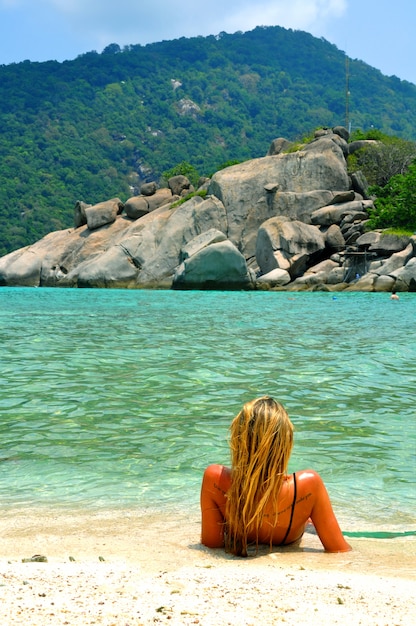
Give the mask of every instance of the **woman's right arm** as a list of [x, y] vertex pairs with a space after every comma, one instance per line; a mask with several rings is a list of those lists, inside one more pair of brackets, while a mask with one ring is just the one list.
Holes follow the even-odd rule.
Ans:
[[327, 490], [320, 476], [312, 470], [308, 470], [302, 473], [302, 481], [309, 482], [309, 490], [312, 495], [312, 509], [310, 513], [310, 517], [325, 550], [329, 552], [346, 552], [352, 549], [343, 536], [339, 525], [333, 510]]
[[224, 517], [223, 513], [225, 510], [225, 493], [222, 486], [222, 477], [224, 468], [220, 465], [210, 465], [205, 470], [202, 483], [200, 500], [202, 520], [201, 541], [206, 547], [215, 548], [223, 547], [224, 543]]

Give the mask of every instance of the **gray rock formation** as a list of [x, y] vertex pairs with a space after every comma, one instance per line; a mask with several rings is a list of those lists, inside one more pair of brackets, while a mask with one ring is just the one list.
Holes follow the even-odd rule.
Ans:
[[325, 248], [325, 237], [317, 227], [309, 225], [283, 217], [275, 217], [268, 220], [262, 224], [258, 231], [256, 249], [256, 258], [262, 274], [266, 274], [277, 268], [285, 270], [294, 278], [302, 273], [310, 263], [312, 259], [316, 259]]
[[368, 199], [366, 181], [358, 174], [350, 178], [347, 172], [346, 155], [361, 146], [348, 144], [348, 132], [342, 127], [318, 131], [313, 141], [295, 152], [285, 152], [289, 143], [282, 139], [273, 141], [267, 156], [229, 167], [200, 182], [206, 196], [196, 195], [186, 199], [193, 188], [186, 176], [174, 176], [168, 182], [168, 188], [158, 189], [154, 182], [143, 185], [139, 195], [128, 199], [124, 204], [117, 198], [93, 205], [77, 201], [74, 213], [74, 228], [51, 233], [34, 244], [0, 258], [0, 285], [36, 286], [207, 289], [248, 289], [259, 288], [387, 291], [394, 288], [399, 291], [416, 290], [416, 238], [391, 236], [378, 232], [365, 232], [372, 201]]
[[178, 268], [173, 279], [173, 288], [180, 289], [216, 289], [220, 288], [227, 289], [244, 289], [254, 285], [254, 277], [248, 269], [245, 258], [228, 239], [205, 246], [184, 261]]

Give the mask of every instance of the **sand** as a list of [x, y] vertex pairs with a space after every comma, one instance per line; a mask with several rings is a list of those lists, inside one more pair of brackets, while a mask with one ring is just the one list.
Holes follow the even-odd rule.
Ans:
[[[199, 516], [195, 510], [187, 515], [125, 512], [79, 513], [71, 512], [47, 513], [43, 511], [3, 511], [0, 515], [0, 625], [57, 625], [86, 626], [92, 624], [127, 626], [164, 623], [177, 625], [200, 624], [206, 626], [237, 626], [281, 624], [286, 626], [325, 625], [413, 626], [416, 622], [416, 537], [382, 540], [350, 539], [354, 551], [342, 554], [325, 554], [318, 539], [313, 533], [306, 533], [299, 548], [261, 549], [257, 556], [246, 559], [233, 557], [220, 550], [205, 549], [199, 542]], [[47, 562], [21, 562], [37, 554], [47, 557]]]

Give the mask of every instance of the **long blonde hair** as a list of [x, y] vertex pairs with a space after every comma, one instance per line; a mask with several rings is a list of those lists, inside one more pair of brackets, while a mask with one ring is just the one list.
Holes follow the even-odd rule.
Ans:
[[[233, 421], [230, 428], [230, 443], [232, 467], [232, 482], [227, 494], [225, 533], [225, 546], [228, 551], [238, 556], [247, 556], [248, 533], [255, 535], [257, 546], [259, 530], [262, 523], [266, 504], [271, 501], [276, 501], [285, 477], [290, 455], [293, 445], [293, 426], [284, 407], [269, 396], [264, 396], [246, 403]], [[277, 524], [277, 505], [275, 510], [276, 516], [273, 524]]]

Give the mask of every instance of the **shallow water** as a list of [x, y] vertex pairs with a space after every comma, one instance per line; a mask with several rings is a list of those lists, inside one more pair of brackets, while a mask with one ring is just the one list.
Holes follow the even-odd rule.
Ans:
[[416, 504], [416, 412], [414, 399], [416, 348], [415, 336], [416, 294], [402, 294], [398, 302], [390, 301], [388, 294], [340, 293], [200, 292], [1, 288], [0, 293], [0, 477], [0, 497], [4, 507], [39, 506], [88, 509], [197, 507], [201, 475], [205, 466], [213, 462], [228, 463], [227, 435], [230, 421], [246, 400], [267, 393], [283, 401], [295, 425], [297, 436], [289, 470], [313, 467], [323, 476], [339, 518], [351, 529], [414, 529]]

